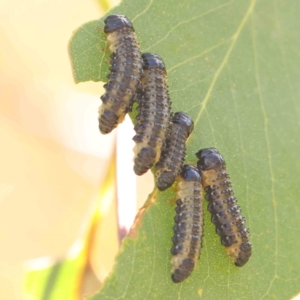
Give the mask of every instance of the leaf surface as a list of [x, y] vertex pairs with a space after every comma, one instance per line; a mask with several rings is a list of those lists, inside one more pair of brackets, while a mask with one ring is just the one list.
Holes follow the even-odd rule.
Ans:
[[[152, 52], [162, 56], [166, 64], [173, 111], [186, 111], [195, 122], [195, 128], [188, 142], [186, 162], [196, 163], [195, 153], [201, 148], [216, 147], [223, 154], [239, 204], [250, 228], [253, 253], [248, 263], [243, 268], [237, 268], [230, 262], [210, 221], [209, 213], [205, 210], [204, 244], [199, 262], [191, 277], [179, 285], [170, 280], [170, 252], [174, 211], [174, 191], [170, 189], [163, 193], [155, 190], [144, 207], [132, 235], [124, 239], [115, 267], [100, 292], [91, 299], [255, 299], [289, 299], [300, 291], [299, 229], [300, 219], [300, 161], [299, 157], [300, 141], [299, 135], [300, 123], [300, 68], [299, 5], [296, 1], [268, 0], [226, 1], [222, 0], [200, 1], [143, 0], [139, 1], [126, 0], [108, 14], [125, 14], [133, 23], [143, 52]], [[103, 18], [84, 25], [75, 32], [69, 44], [74, 76], [77, 82], [90, 80], [105, 81], [108, 73], [109, 53], [105, 49], [106, 45], [105, 34], [96, 28], [103, 27]]]

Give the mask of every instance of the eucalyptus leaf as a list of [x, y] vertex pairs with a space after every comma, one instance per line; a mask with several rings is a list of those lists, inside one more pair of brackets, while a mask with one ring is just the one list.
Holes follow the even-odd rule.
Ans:
[[[211, 222], [209, 214], [205, 208], [204, 243], [200, 259], [192, 275], [182, 283], [174, 284], [171, 280], [170, 252], [174, 211], [174, 190], [159, 192], [155, 189], [139, 216], [131, 235], [124, 239], [113, 271], [108, 277], [100, 292], [91, 299], [244, 299], [288, 299], [300, 292], [300, 241], [299, 237], [300, 217], [300, 133], [300, 34], [300, 7], [297, 1], [271, 0], [226, 1], [222, 0], [157, 1], [151, 0], [126, 0], [107, 14], [124, 14], [132, 21], [143, 52], [152, 52], [162, 56], [166, 64], [173, 111], [183, 111], [189, 114], [195, 122], [195, 128], [188, 141], [186, 162], [196, 164], [195, 152], [204, 147], [216, 147], [223, 154], [239, 204], [250, 228], [253, 253], [248, 263], [242, 268], [235, 267], [227, 256]], [[104, 17], [83, 25], [74, 34], [70, 43], [70, 53], [75, 81], [105, 81], [108, 73], [109, 59], [105, 36], [102, 30]]]

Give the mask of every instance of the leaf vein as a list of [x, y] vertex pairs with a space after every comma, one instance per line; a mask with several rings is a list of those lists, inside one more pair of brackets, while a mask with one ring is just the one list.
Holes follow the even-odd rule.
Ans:
[[168, 71], [169, 73], [173, 71], [175, 69], [193, 60], [201, 57], [209, 53], [215, 49], [219, 47], [228, 42], [228, 40], [225, 40], [220, 43], [210, 48], [195, 56], [189, 58], [168, 69]]
[[227, 3], [221, 5], [212, 9], [208, 10], [208, 11], [197, 16], [189, 19], [185, 21], [180, 22], [175, 26], [168, 31], [165, 36], [149, 47], [142, 50], [142, 52], [143, 52], [147, 51], [156, 46], [168, 38], [169, 35], [182, 25], [186, 24], [201, 18], [204, 17], [204, 16], [219, 10], [220, 9], [225, 7], [233, 3], [236, 0], [232, 0]]
[[263, 96], [260, 84], [260, 78], [258, 62], [257, 56], [257, 52], [256, 39], [254, 25], [254, 19], [252, 16], [251, 20], [252, 42], [254, 61], [255, 77], [258, 93], [258, 97], [260, 104], [263, 118], [264, 122], [264, 132], [267, 151], [267, 156], [270, 176], [271, 182], [271, 196], [274, 218], [274, 226], [275, 246], [274, 257], [275, 255], [274, 270], [274, 275], [270, 282], [270, 283], [266, 291], [260, 298], [261, 299], [268, 295], [271, 289], [274, 282], [278, 277], [277, 273], [278, 257], [278, 232], [277, 225], [278, 227], [277, 209], [275, 203], [275, 188], [274, 184], [275, 182], [270, 144], [269, 137], [269, 129], [267, 113], [264, 105]]
[[215, 74], [206, 94], [201, 104], [201, 107], [197, 117], [195, 121], [195, 128], [199, 121], [202, 114], [206, 107], [208, 101], [211, 95], [213, 89], [224, 67], [227, 63], [232, 52], [241, 33], [245, 25], [255, 6], [256, 2], [256, 0], [251, 0], [250, 4], [242, 20], [235, 33], [232, 37], [232, 42], [227, 51], [224, 57], [224, 58]]
[[140, 13], [133, 18], [132, 21], [133, 22], [147, 12], [153, 3], [154, 0], [150, 0], [150, 1], [147, 7]]

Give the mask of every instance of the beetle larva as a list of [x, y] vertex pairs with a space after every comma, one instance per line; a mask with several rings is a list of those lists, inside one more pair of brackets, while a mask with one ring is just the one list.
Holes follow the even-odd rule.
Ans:
[[107, 40], [109, 45], [109, 49], [112, 53], [111, 56], [111, 65], [110, 69], [111, 73], [106, 77], [110, 80], [103, 86], [106, 90], [105, 94], [101, 96], [102, 104], [99, 108], [99, 128], [102, 134], [106, 134], [112, 131], [120, 123], [124, 120], [126, 113], [130, 111], [143, 73], [142, 68], [142, 61], [138, 43], [136, 37], [132, 23], [123, 15], [109, 15], [104, 22], [105, 24], [104, 31], [107, 35]]
[[196, 261], [199, 257], [202, 243], [203, 229], [203, 218], [202, 189], [201, 176], [198, 169], [189, 165], [184, 165], [180, 174], [178, 177], [178, 182], [176, 198], [177, 200], [176, 214], [175, 218], [174, 235], [172, 239], [173, 245], [171, 252], [173, 256], [171, 262], [173, 267], [172, 270], [172, 280], [176, 283], [181, 282], [189, 276], [195, 267]]
[[186, 152], [186, 141], [188, 137], [194, 128], [194, 124], [190, 117], [186, 114], [182, 112], [176, 112], [172, 118], [168, 135], [166, 141], [165, 147], [163, 148], [161, 156], [159, 161], [156, 165], [157, 185], [158, 189], [162, 191], [171, 186], [174, 182], [177, 176], [180, 171], [184, 161]]
[[212, 214], [211, 221], [215, 224], [217, 233], [221, 238], [221, 242], [226, 248], [226, 252], [231, 258], [235, 265], [241, 267], [248, 261], [251, 255], [252, 247], [249, 241], [249, 231], [247, 227], [245, 227], [245, 218], [241, 214], [240, 206], [236, 205], [237, 201], [231, 188], [230, 178], [226, 170], [226, 166], [225, 161], [217, 149], [213, 148], [199, 150], [196, 154], [199, 160], [197, 164], [202, 176], [203, 184], [206, 193], [206, 198], [209, 202], [208, 209]]
[[162, 59], [157, 55], [149, 53], [142, 54], [143, 62], [144, 77], [142, 79], [142, 85], [143, 91], [142, 96], [138, 103], [138, 108], [137, 123], [134, 128], [137, 134], [132, 139], [137, 143], [133, 149], [135, 154], [134, 163], [134, 170], [137, 175], [142, 175], [158, 161], [160, 157], [162, 148], [165, 142], [167, 132], [170, 121], [170, 110], [171, 104], [168, 92], [166, 69]]

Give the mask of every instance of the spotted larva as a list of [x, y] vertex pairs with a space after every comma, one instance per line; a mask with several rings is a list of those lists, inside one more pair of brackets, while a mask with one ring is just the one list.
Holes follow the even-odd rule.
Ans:
[[197, 168], [189, 165], [184, 165], [180, 174], [178, 177], [178, 182], [176, 198], [177, 200], [176, 215], [174, 219], [176, 223], [174, 227], [173, 246], [171, 252], [173, 256], [171, 262], [173, 267], [172, 270], [172, 277], [173, 282], [177, 283], [182, 281], [188, 277], [194, 269], [196, 262], [200, 255], [200, 251], [202, 243], [203, 229], [203, 217], [202, 192], [201, 176]]
[[237, 267], [243, 266], [249, 259], [251, 255], [252, 247], [249, 241], [249, 231], [247, 227], [245, 227], [245, 218], [240, 214], [241, 210], [237, 204], [236, 206], [237, 201], [231, 188], [231, 184], [229, 176], [226, 170], [226, 166], [225, 161], [217, 149], [213, 148], [199, 150], [196, 154], [199, 160], [197, 164], [202, 176], [203, 184], [206, 193], [206, 198], [209, 202], [208, 209], [211, 213], [211, 221], [215, 224], [217, 233], [221, 238], [221, 243], [226, 247], [226, 251]]
[[134, 162], [134, 170], [137, 175], [142, 175], [158, 161], [160, 157], [162, 148], [165, 142], [167, 131], [170, 121], [170, 108], [171, 104], [168, 92], [166, 69], [162, 59], [157, 55], [149, 53], [142, 54], [143, 62], [144, 77], [142, 79], [142, 86], [143, 92], [137, 109], [138, 113], [137, 118], [137, 123], [134, 128], [136, 132], [136, 134], [133, 139], [136, 143], [134, 150], [135, 155]]
[[171, 186], [174, 182], [184, 162], [186, 151], [186, 141], [188, 137], [192, 131], [194, 127], [193, 121], [191, 119], [188, 115], [182, 112], [176, 112], [172, 118], [165, 146], [162, 151], [162, 153], [159, 161], [156, 165], [157, 185], [158, 189], [162, 191]]
[[109, 15], [104, 22], [105, 24], [104, 31], [107, 35], [107, 40], [109, 45], [109, 49], [112, 53], [111, 56], [111, 65], [110, 69], [111, 73], [107, 76], [109, 80], [104, 86], [106, 90], [105, 94], [101, 96], [102, 104], [99, 108], [99, 128], [102, 134], [106, 134], [112, 131], [117, 125], [123, 121], [127, 112], [130, 111], [132, 106], [135, 95], [139, 86], [143, 71], [142, 70], [142, 62], [141, 55], [132, 23], [123, 15]]

